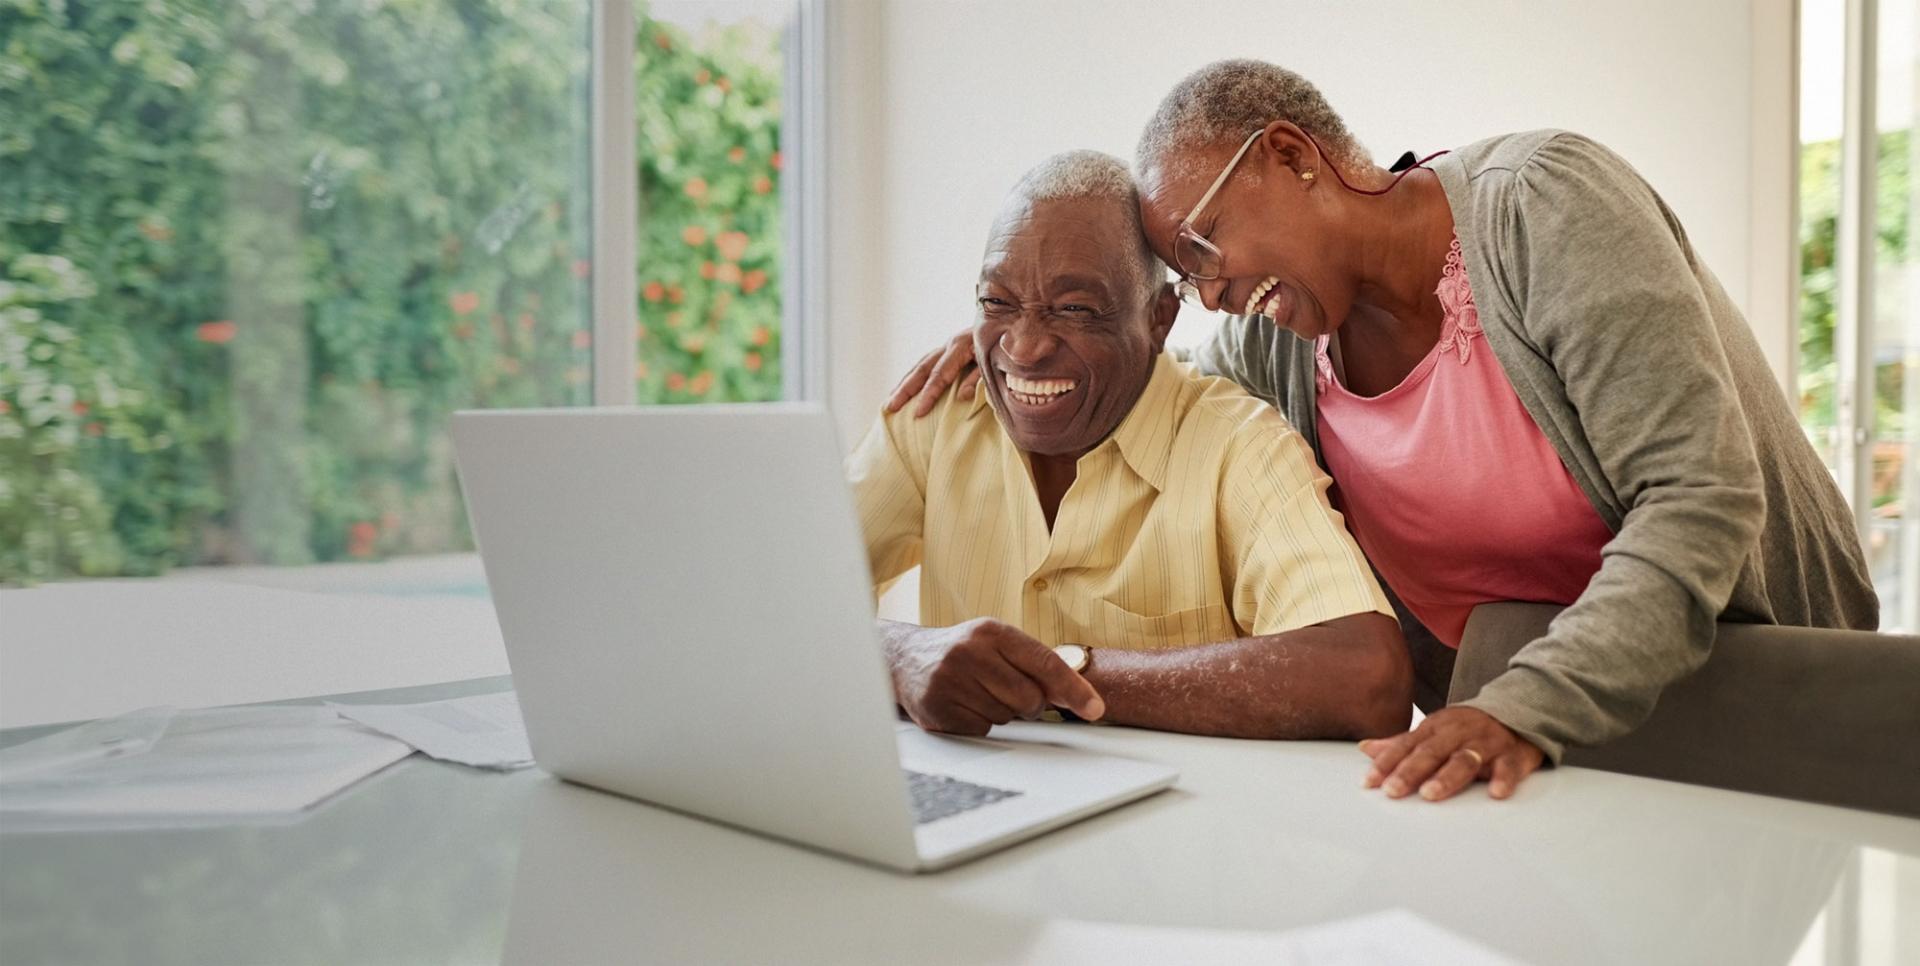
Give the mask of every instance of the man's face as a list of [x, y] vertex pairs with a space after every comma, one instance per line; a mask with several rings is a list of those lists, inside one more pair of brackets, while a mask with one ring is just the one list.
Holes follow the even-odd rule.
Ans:
[[1120, 424], [1146, 386], [1178, 305], [1168, 288], [1155, 278], [1151, 296], [1128, 264], [1137, 230], [1119, 205], [1092, 199], [1066, 199], [1015, 204], [1003, 212], [991, 235], [976, 292], [979, 314], [974, 334], [976, 356], [990, 397], [1016, 444], [1031, 454], [1076, 456], [1094, 448]]

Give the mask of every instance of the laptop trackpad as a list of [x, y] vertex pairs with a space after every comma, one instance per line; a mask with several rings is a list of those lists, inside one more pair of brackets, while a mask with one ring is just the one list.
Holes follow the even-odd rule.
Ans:
[[1007, 752], [1011, 747], [1005, 743], [982, 739], [930, 734], [910, 723], [902, 723], [895, 729], [901, 764], [905, 767], [916, 771], [939, 772], [956, 767], [964, 763]]

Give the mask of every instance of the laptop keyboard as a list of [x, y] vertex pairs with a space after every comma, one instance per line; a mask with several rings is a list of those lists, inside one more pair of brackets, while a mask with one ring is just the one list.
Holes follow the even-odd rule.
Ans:
[[925, 824], [1018, 796], [1021, 792], [970, 783], [947, 776], [905, 770], [916, 824]]

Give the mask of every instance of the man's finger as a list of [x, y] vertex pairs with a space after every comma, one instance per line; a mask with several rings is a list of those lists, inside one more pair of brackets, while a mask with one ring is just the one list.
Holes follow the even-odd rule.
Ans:
[[1024, 672], [1039, 684], [1048, 703], [1072, 710], [1077, 716], [1090, 721], [1103, 717], [1105, 710], [1104, 701], [1086, 679], [1069, 667], [1049, 648], [1033, 639], [1024, 636], [1006, 641], [999, 651], [1012, 666]]
[[1427, 801], [1440, 801], [1452, 796], [1473, 782], [1484, 766], [1485, 757], [1464, 747], [1455, 751], [1444, 763], [1435, 774], [1420, 786], [1419, 795]]
[[1407, 732], [1385, 739], [1377, 739], [1361, 743], [1362, 750], [1373, 759], [1373, 763], [1363, 784], [1364, 788], [1377, 788], [1419, 740], [1413, 732]]
[[971, 736], [983, 736], [989, 733], [992, 723], [975, 711], [960, 705], [954, 704], [947, 707], [939, 714], [935, 715], [930, 723], [922, 726], [925, 730], [941, 733]]
[[980, 672], [980, 681], [993, 698], [1009, 708], [1020, 718], [1033, 718], [1046, 709], [1047, 701], [1041, 685], [997, 653], [985, 663]]
[[1388, 797], [1401, 798], [1411, 793], [1429, 779], [1455, 749], [1452, 742], [1438, 736], [1429, 735], [1407, 754], [1388, 776], [1382, 786]]

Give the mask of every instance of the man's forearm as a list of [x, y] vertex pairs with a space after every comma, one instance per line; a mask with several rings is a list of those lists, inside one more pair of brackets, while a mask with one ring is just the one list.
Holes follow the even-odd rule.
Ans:
[[1363, 614], [1279, 634], [1164, 650], [1135, 651], [1096, 647], [1086, 678], [1106, 701], [1106, 721], [1169, 731], [1246, 738], [1357, 738], [1390, 735], [1407, 728], [1412, 700], [1412, 670], [1397, 624], [1381, 614]]

